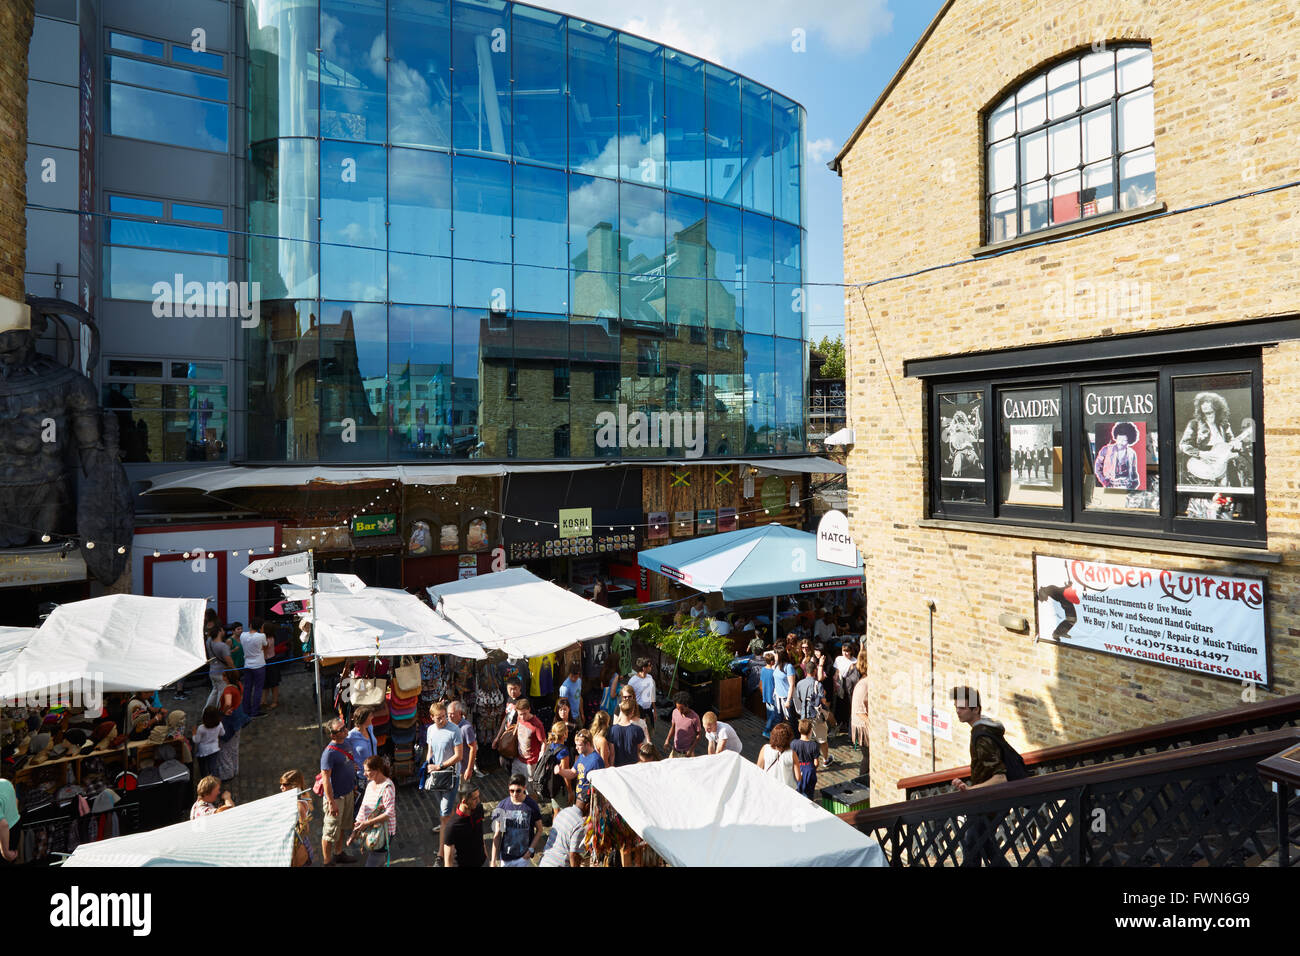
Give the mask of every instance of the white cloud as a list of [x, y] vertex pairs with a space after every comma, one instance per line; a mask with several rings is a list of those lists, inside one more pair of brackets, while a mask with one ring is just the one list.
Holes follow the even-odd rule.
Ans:
[[806, 147], [809, 160], [813, 163], [820, 163], [830, 158], [836, 149], [836, 145], [831, 138], [820, 138], [808, 142]]
[[798, 29], [803, 31], [805, 55], [814, 56], [828, 48], [835, 54], [858, 53], [890, 29], [893, 21], [885, 0], [805, 0], [795, 5], [786, 0], [669, 0], [648, 9], [629, 8], [625, 0], [548, 0], [546, 7], [645, 36], [681, 50], [725, 64], [761, 49], [780, 46], [790, 50]]

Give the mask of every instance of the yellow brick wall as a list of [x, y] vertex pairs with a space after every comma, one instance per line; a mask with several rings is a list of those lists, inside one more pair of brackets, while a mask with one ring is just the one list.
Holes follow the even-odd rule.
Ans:
[[10, 0], [0, 6], [0, 147], [0, 236], [4, 237], [0, 244], [0, 295], [20, 301], [24, 298], [26, 215], [26, 186], [27, 94], [28, 51], [34, 20], [34, 0]]
[[[985, 710], [1006, 722], [1010, 739], [1024, 751], [1241, 704], [1243, 687], [1233, 682], [1046, 644], [998, 626], [1002, 611], [1034, 619], [1031, 554], [1035, 550], [1092, 560], [1268, 576], [1275, 694], [1300, 694], [1300, 426], [1300, 341], [1263, 350], [1268, 550], [1284, 554], [1280, 565], [1101, 547], [921, 527], [926, 493], [924, 394], [921, 381], [902, 377], [904, 360], [1227, 322], [1300, 312], [1300, 189], [1290, 189], [883, 284], [845, 294], [851, 404], [858, 442], [847, 459], [854, 534], [868, 561], [872, 798], [875, 806], [901, 798], [897, 778], [931, 770], [929, 740], [915, 758], [888, 746], [887, 719], [917, 726], [917, 706], [929, 698], [928, 598], [935, 599], [935, 655], [940, 707], [951, 715], [944, 685], [961, 673], [996, 689]], [[1104, 40], [1147, 39], [1154, 55], [1157, 200], [1176, 210], [1300, 178], [1300, 8], [1283, 0], [1183, 0], [1177, 4], [1113, 0], [958, 0], [842, 162], [846, 282], [859, 283], [965, 259], [982, 243], [982, 112], [1043, 62]], [[1050, 294], [1083, 282], [1139, 282], [1150, 303], [1131, 319], [1083, 313], [1063, 323], [1047, 305]], [[966, 763], [969, 733], [957, 724], [952, 742], [937, 741], [938, 768]]]

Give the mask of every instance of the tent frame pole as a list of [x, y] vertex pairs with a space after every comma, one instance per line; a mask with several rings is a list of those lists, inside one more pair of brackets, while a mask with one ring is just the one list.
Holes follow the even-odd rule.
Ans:
[[316, 699], [318, 720], [317, 722], [318, 740], [323, 751], [325, 744], [323, 724], [323, 705], [321, 689], [321, 680], [320, 657], [318, 650], [316, 630], [316, 603], [317, 583], [314, 565], [314, 549], [308, 549], [309, 563], [309, 609], [314, 668], [314, 686]]

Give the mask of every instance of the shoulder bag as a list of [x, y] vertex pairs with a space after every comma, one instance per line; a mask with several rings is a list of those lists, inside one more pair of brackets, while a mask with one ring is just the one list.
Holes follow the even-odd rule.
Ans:
[[[389, 839], [388, 828], [388, 821], [368, 827], [362, 841], [364, 849], [369, 852], [382, 852], [387, 848]], [[373, 817], [379, 813], [383, 805], [383, 788], [380, 788], [380, 794], [368, 817]], [[386, 781], [384, 787], [394, 786], [391, 781]]]
[[377, 707], [386, 700], [387, 681], [381, 678], [362, 678], [354, 677], [351, 681], [350, 688], [351, 702], [353, 706], [364, 706]]
[[402, 657], [400, 666], [393, 671], [393, 683], [398, 693], [403, 700], [417, 695], [422, 686], [420, 663], [412, 661], [409, 657]]
[[504, 728], [494, 741], [492, 745], [502, 759], [512, 760], [518, 756], [517, 722], [513, 722]]

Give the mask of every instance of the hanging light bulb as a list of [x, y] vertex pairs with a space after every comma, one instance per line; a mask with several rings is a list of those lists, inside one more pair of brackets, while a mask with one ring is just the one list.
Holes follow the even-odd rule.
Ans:
[[206, 557], [210, 559], [214, 558], [214, 554], [212, 552], [208, 552]]
[[118, 555], [125, 554], [126, 550], [124, 546], [119, 546], [117, 550]]
[[92, 549], [95, 547], [95, 543], [92, 541], [88, 541], [86, 544], [87, 549]]
[[44, 543], [49, 543], [51, 540], [51, 536], [48, 534], [41, 534], [41, 541]]
[[158, 558], [161, 556], [159, 551], [155, 548], [153, 552], [153, 557]]

